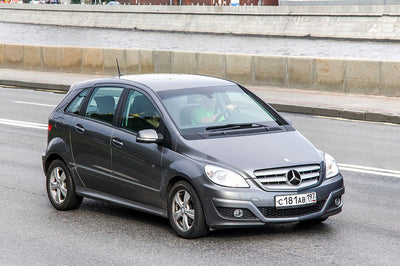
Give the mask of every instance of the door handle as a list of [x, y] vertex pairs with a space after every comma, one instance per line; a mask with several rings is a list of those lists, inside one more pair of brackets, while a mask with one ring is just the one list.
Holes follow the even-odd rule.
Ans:
[[122, 148], [123, 147], [123, 143], [120, 139], [116, 138], [114, 138], [113, 137], [112, 142], [116, 147], [118, 147]]
[[75, 128], [74, 126], [76, 132], [80, 133], [84, 133], [85, 131], [85, 130], [82, 125], [78, 124], [76, 126], [75, 124]]

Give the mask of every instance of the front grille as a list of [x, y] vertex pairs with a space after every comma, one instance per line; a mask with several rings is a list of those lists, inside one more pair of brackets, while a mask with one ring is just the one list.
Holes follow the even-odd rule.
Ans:
[[[269, 169], [257, 170], [253, 172], [256, 177], [256, 179], [265, 189], [280, 190], [296, 189], [308, 187], [317, 184], [320, 178], [321, 168], [320, 164], [315, 164], [311, 165], [305, 165], [288, 167], [280, 168]], [[289, 183], [287, 177], [287, 173], [293, 170], [297, 171], [301, 176], [301, 183], [297, 185], [293, 185]]]
[[303, 216], [318, 212], [322, 209], [325, 203], [325, 200], [323, 200], [314, 205], [293, 208], [283, 209], [277, 209], [274, 207], [260, 207], [258, 208], [263, 215], [267, 218], [279, 218], [298, 217]]
[[234, 211], [236, 208], [218, 207], [217, 206], [217, 210], [220, 215], [225, 218], [231, 219], [244, 220], [253, 220], [257, 219], [252, 212], [247, 209], [242, 209], [244, 213], [242, 217], [238, 218], [233, 215]]

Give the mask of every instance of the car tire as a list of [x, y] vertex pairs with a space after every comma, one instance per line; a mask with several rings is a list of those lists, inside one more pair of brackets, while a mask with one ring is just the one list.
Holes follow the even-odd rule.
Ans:
[[70, 172], [65, 163], [60, 160], [54, 160], [50, 165], [47, 171], [46, 176], [46, 185], [48, 197], [51, 203], [56, 209], [61, 210], [68, 210], [75, 209], [79, 207], [81, 203], [83, 198], [75, 194], [75, 189], [73, 181]]
[[207, 235], [209, 231], [207, 224], [206, 226], [204, 211], [199, 197], [193, 187], [188, 183], [184, 181], [180, 181], [173, 186], [169, 194], [168, 201], [168, 215], [170, 223], [172, 227], [178, 236], [189, 239], [201, 237]]

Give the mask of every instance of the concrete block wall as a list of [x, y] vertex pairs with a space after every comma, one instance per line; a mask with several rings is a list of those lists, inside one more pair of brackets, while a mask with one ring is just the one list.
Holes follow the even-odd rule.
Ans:
[[275, 56], [211, 53], [157, 50], [122, 49], [102, 48], [76, 47], [42, 46], [9, 44], [0, 44], [0, 67], [4, 68], [92, 74], [100, 74], [114, 76], [118, 74], [116, 63], [118, 58], [121, 73], [126, 74], [167, 73], [186, 73], [207, 75], [229, 79], [243, 84], [308, 89], [333, 92], [393, 96], [400, 97], [400, 61], [360, 60], [302, 57]]
[[346, 6], [230, 6], [223, 7], [215, 6], [116, 6], [82, 5], [0, 5], [0, 21], [4, 22], [87, 27], [130, 29], [158, 31], [187, 32], [225, 34], [277, 36], [356, 39], [400, 40], [400, 32], [398, 28], [400, 21], [400, 5], [368, 5]]

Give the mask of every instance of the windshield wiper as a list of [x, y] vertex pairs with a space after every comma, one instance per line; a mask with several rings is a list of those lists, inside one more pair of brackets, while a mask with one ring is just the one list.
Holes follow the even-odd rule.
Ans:
[[214, 131], [231, 130], [247, 128], [255, 128], [264, 127], [268, 129], [269, 128], [265, 125], [257, 123], [231, 123], [233, 124], [228, 124], [216, 126], [207, 127], [206, 130], [209, 131]]

